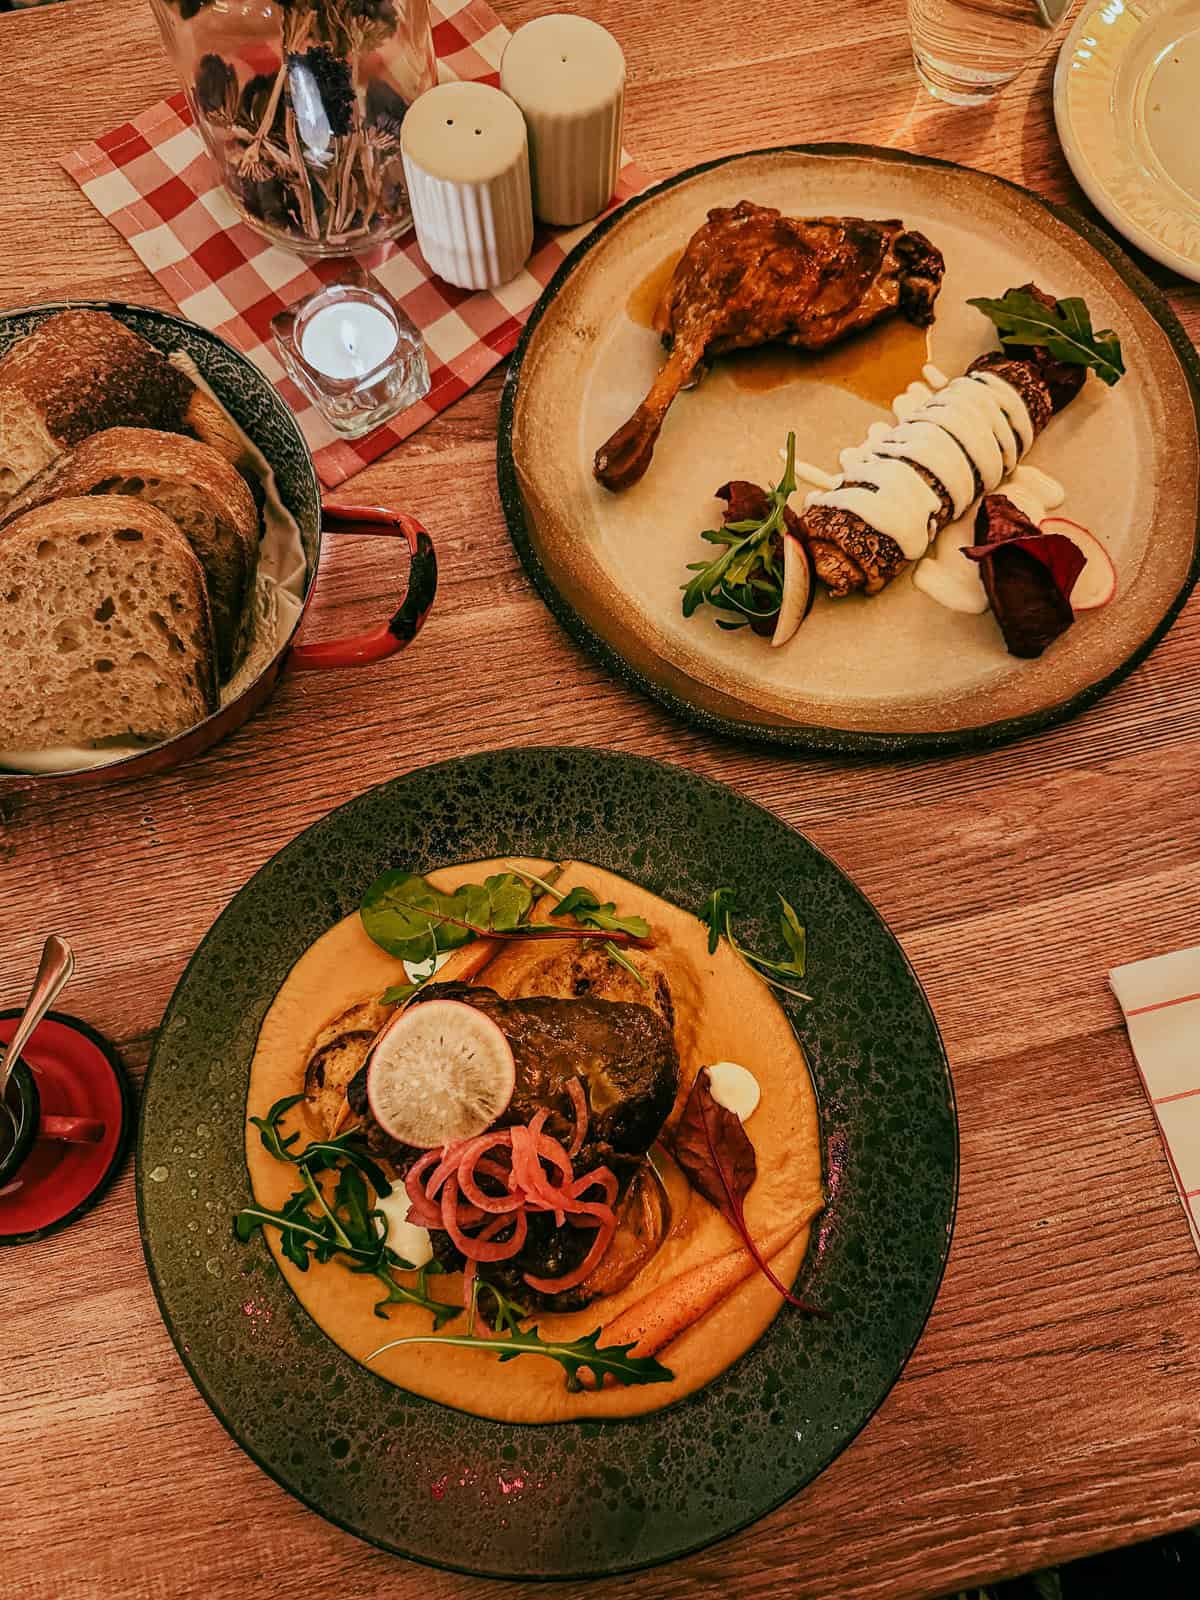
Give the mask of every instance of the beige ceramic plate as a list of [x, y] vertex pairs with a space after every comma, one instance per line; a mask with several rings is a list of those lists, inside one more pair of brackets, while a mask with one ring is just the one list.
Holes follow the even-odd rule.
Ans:
[[[753, 153], [683, 174], [626, 206], [577, 249], [545, 292], [510, 370], [500, 430], [499, 470], [509, 527], [526, 567], [560, 621], [624, 677], [706, 728], [785, 744], [881, 752], [990, 743], [1062, 718], [1088, 704], [1140, 660], [1165, 630], [1195, 579], [1199, 466], [1192, 348], [1160, 295], [1099, 233], [999, 179], [959, 167], [867, 147], [821, 146]], [[794, 428], [801, 457], [829, 469], [884, 411], [878, 400], [917, 374], [924, 352], [901, 334], [870, 334], [858, 350], [829, 366], [793, 364], [790, 382], [764, 390], [749, 374], [720, 367], [674, 404], [646, 478], [620, 496], [609, 495], [591, 478], [592, 453], [641, 398], [660, 354], [655, 336], [638, 320], [643, 285], [701, 222], [707, 209], [746, 197], [796, 214], [843, 213], [899, 218], [927, 233], [946, 254], [947, 271], [928, 350], [951, 376], [994, 342], [991, 325], [964, 301], [1034, 279], [1054, 294], [1085, 296], [1099, 327], [1113, 326], [1122, 338], [1129, 375], [1111, 391], [1092, 378], [1080, 398], [1048, 427], [1028, 457], [1068, 488], [1063, 514], [1087, 525], [1110, 547], [1121, 588], [1110, 607], [1084, 617], [1036, 663], [1009, 657], [992, 618], [952, 613], [925, 597], [905, 574], [877, 598], [834, 602], [822, 595], [794, 641], [780, 651], [746, 632], [724, 633], [702, 612], [685, 621], [678, 592], [688, 563], [710, 550], [697, 535], [718, 520], [713, 490], [730, 478], [777, 479], [785, 434]]]
[[1158, 261], [1194, 280], [1200, 275], [1200, 0], [1086, 0], [1059, 56], [1054, 93], [1056, 121], [1062, 145], [1078, 181], [1095, 205], [1128, 239]]

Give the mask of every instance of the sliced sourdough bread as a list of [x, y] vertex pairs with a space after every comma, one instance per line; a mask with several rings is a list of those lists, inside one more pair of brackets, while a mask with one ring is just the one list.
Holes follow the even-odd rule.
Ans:
[[185, 534], [204, 570], [212, 611], [219, 678], [227, 681], [244, 653], [259, 553], [259, 520], [253, 499], [241, 475], [212, 447], [182, 436], [141, 428], [113, 428], [87, 438], [62, 465], [46, 473], [44, 498], [96, 494], [137, 495], [170, 516]]
[[171, 365], [165, 355], [118, 320], [101, 311], [71, 308], [47, 318], [0, 359], [0, 506], [60, 455], [94, 432], [118, 425], [134, 425], [178, 431], [187, 427], [187, 413], [196, 391], [190, 380]]
[[154, 741], [183, 731], [217, 709], [218, 697], [209, 606], [203, 571], [185, 536], [165, 513], [137, 498], [112, 496], [59, 499], [28, 512], [0, 529], [0, 751], [38, 750], [130, 735]]

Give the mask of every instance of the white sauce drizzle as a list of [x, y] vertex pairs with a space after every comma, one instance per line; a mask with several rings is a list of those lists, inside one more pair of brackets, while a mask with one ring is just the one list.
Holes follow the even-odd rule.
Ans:
[[821, 489], [828, 490], [837, 486], [841, 480], [839, 475], [830, 473], [808, 462], [796, 461], [794, 469], [797, 480], [810, 483]]
[[935, 368], [922, 373], [936, 383], [912, 382], [893, 403], [896, 425], [873, 424], [863, 445], [841, 453], [842, 476], [831, 484], [806, 464], [796, 471], [818, 487], [806, 497], [805, 506], [822, 505], [851, 512], [879, 532], [892, 538], [908, 561], [916, 561], [928, 551], [941, 501], [915, 468], [924, 468], [948, 491], [955, 517], [960, 517], [975, 497], [975, 475], [989, 493], [1014, 471], [1033, 439], [1033, 424], [1019, 390], [994, 374], [968, 374], [949, 381]]
[[[988, 610], [988, 602], [978, 565], [959, 554], [963, 547], [974, 542], [974, 518], [960, 521], [946, 528], [938, 540], [935, 549], [915, 567], [913, 577], [914, 586], [927, 596], [950, 610], [970, 614], [980, 614]], [[1037, 525], [1066, 498], [1063, 486], [1039, 469], [1022, 465], [1017, 468], [1003, 489], [1004, 495]]]

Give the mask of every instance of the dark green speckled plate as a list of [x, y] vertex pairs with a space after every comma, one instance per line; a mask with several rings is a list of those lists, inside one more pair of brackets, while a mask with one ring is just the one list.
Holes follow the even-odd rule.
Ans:
[[[184, 1363], [215, 1413], [250, 1455], [287, 1489], [337, 1524], [396, 1553], [484, 1575], [571, 1578], [618, 1572], [683, 1555], [745, 1526], [802, 1488], [846, 1446], [888, 1393], [922, 1330], [940, 1282], [952, 1232], [957, 1182], [957, 1126], [947, 1061], [927, 1002], [894, 937], [854, 885], [806, 839], [736, 793], [682, 771], [637, 758], [586, 750], [549, 749], [491, 752], [416, 771], [369, 792], [308, 829], [262, 869], [219, 917], [182, 978], [159, 1033], [143, 1098], [136, 1178], [143, 1243], [161, 1309]], [[492, 1423], [406, 1394], [358, 1366], [327, 1338], [294, 1299], [260, 1238], [243, 1247], [232, 1239], [231, 1214], [250, 1199], [241, 1120], [260, 1021], [292, 964], [330, 924], [351, 911], [378, 872], [399, 863], [418, 869], [507, 854], [576, 857], [627, 875], [683, 907], [698, 908], [714, 884], [736, 884], [746, 939], [767, 948], [775, 938], [778, 889], [799, 908], [809, 928], [811, 1006], [792, 1006], [820, 1099], [830, 1202], [799, 1280], [829, 1314], [822, 1322], [781, 1313], [761, 1341], [716, 1382], [670, 1409], [640, 1420], [531, 1426]]]

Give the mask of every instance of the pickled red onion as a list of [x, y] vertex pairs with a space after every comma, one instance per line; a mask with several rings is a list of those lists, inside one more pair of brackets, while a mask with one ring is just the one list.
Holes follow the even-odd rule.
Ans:
[[[443, 1191], [441, 1207], [442, 1225], [457, 1249], [468, 1261], [485, 1262], [506, 1260], [517, 1254], [524, 1244], [527, 1233], [527, 1221], [523, 1212], [514, 1213], [512, 1220], [514, 1225], [512, 1236], [506, 1241], [499, 1243], [472, 1237], [463, 1232], [458, 1222], [458, 1187], [456, 1179], [452, 1176], [447, 1181]], [[499, 1219], [506, 1223], [509, 1218]]]
[[596, 1214], [607, 1213], [607, 1220], [601, 1220], [596, 1240], [578, 1267], [572, 1271], [558, 1278], [545, 1278], [528, 1273], [524, 1273], [524, 1281], [532, 1288], [543, 1293], [554, 1294], [563, 1292], [583, 1282], [598, 1265], [608, 1248], [616, 1229], [616, 1218], [610, 1207], [589, 1206], [588, 1210]]
[[566, 1154], [573, 1159], [581, 1149], [588, 1128], [589, 1114], [585, 1090], [581, 1079], [575, 1077], [568, 1082], [567, 1089], [575, 1110], [576, 1126], [570, 1143], [566, 1148]]

